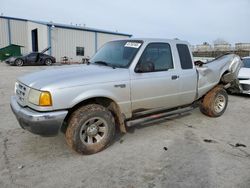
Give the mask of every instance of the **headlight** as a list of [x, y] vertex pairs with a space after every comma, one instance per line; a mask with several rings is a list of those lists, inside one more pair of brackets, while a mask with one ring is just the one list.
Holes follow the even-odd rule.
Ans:
[[40, 106], [52, 106], [52, 100], [50, 92], [46, 91], [41, 91], [33, 89], [30, 89], [28, 100], [30, 103]]

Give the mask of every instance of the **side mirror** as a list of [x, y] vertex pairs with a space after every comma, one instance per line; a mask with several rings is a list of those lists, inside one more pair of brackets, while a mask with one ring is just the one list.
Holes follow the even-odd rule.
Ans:
[[204, 62], [203, 62], [199, 60], [194, 62], [195, 66], [199, 66], [199, 67], [203, 66]]
[[135, 70], [136, 73], [143, 73], [150, 72], [154, 72], [155, 70], [153, 62], [149, 61], [144, 61], [146, 62], [139, 62], [136, 67]]

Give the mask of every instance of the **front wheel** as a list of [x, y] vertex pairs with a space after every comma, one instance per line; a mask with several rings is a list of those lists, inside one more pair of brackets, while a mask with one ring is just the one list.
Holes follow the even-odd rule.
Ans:
[[18, 59], [15, 61], [15, 65], [18, 66], [23, 66], [24, 62], [22, 59]]
[[222, 86], [217, 86], [206, 94], [201, 103], [200, 107], [200, 111], [204, 114], [211, 117], [218, 117], [222, 115], [225, 111], [227, 107], [228, 101], [228, 97], [227, 93], [223, 88]]
[[95, 104], [92, 104], [81, 107], [71, 114], [66, 132], [66, 139], [67, 143], [72, 149], [81, 154], [91, 154], [96, 153], [102, 150], [108, 146], [112, 141], [114, 137], [115, 131], [115, 124], [114, 119], [110, 111], [108, 111], [105, 107]]

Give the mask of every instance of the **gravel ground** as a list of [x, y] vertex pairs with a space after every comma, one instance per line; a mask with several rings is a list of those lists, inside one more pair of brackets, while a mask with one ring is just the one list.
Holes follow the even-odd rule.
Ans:
[[[224, 115], [218, 118], [210, 118], [203, 115], [197, 109], [181, 117], [165, 119], [165, 120], [131, 128], [127, 134], [117, 136], [115, 142], [107, 149], [97, 154], [86, 156], [78, 155], [67, 147], [63, 133], [56, 137], [45, 138], [34, 135], [20, 128], [9, 106], [9, 101], [12, 94], [16, 77], [32, 71], [37, 71], [49, 67], [13, 67], [0, 63], [0, 137], [0, 187], [80, 187], [106, 187], [110, 188], [123, 187], [131, 188], [144, 187], [193, 187], [214, 187], [237, 187], [250, 188], [250, 96], [229, 96], [229, 103], [228, 108]], [[237, 143], [243, 144], [247, 147], [233, 147]], [[57, 66], [48, 68], [57, 68]]]

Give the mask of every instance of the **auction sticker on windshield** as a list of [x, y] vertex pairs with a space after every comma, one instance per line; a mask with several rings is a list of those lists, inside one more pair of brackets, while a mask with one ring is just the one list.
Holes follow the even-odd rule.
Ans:
[[125, 47], [138, 48], [141, 46], [141, 43], [135, 42], [127, 42], [125, 45]]

